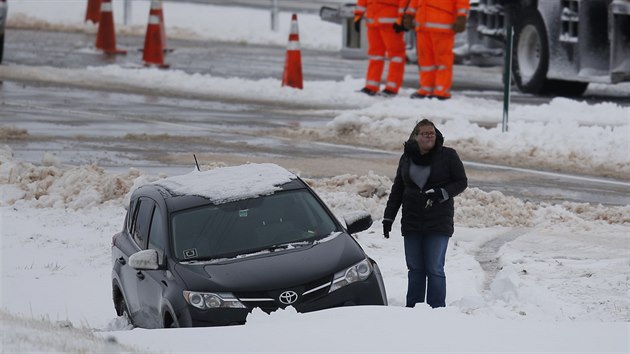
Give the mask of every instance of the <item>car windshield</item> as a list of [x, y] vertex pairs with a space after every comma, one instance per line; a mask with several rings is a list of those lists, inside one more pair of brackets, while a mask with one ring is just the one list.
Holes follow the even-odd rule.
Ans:
[[177, 259], [183, 261], [223, 258], [274, 248], [285, 244], [317, 240], [337, 231], [337, 225], [315, 197], [308, 190], [290, 190], [250, 199], [186, 210], [172, 214], [172, 242]]

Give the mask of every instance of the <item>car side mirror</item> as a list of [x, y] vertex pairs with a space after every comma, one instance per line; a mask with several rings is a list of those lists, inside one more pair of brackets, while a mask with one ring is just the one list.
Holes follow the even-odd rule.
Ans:
[[373, 221], [370, 214], [364, 211], [357, 211], [343, 216], [348, 232], [352, 234], [366, 230], [372, 225]]
[[133, 254], [129, 258], [129, 266], [137, 270], [155, 270], [160, 269], [160, 259], [158, 251], [153, 249], [146, 249]]

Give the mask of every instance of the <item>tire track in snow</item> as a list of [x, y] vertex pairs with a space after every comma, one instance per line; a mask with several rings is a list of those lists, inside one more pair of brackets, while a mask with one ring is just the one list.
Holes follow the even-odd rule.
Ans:
[[479, 251], [475, 253], [475, 260], [478, 262], [485, 273], [485, 278], [483, 284], [483, 290], [489, 290], [491, 285], [499, 271], [502, 269], [499, 252], [502, 246], [531, 231], [529, 228], [517, 228], [519, 229], [514, 229], [499, 235], [496, 237], [486, 242], [480, 247]]

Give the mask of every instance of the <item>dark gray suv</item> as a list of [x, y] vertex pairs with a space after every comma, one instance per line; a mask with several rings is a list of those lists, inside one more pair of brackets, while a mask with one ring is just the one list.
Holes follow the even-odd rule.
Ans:
[[123, 230], [112, 238], [113, 267], [112, 280], [114, 305], [119, 316], [127, 316], [133, 325], [148, 328], [224, 325], [245, 323], [247, 315], [257, 307], [268, 313], [291, 305], [300, 313], [346, 305], [387, 305], [387, 298], [378, 265], [368, 257], [350, 234], [368, 229], [372, 222], [370, 215], [361, 211], [345, 217], [345, 227], [338, 221], [311, 188], [297, 176], [274, 164], [248, 164], [173, 177], [140, 187], [132, 195]]

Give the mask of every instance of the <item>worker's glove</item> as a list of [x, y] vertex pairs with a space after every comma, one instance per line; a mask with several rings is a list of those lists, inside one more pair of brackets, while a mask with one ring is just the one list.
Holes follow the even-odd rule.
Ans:
[[383, 222], [383, 234], [385, 238], [389, 238], [389, 233], [391, 232], [393, 221], [388, 219], [383, 219], [382, 224]]
[[354, 20], [354, 29], [358, 32], [360, 32], [361, 25], [361, 21], [363, 16], [361, 15], [355, 15]]
[[441, 189], [436, 190], [432, 189], [430, 189], [424, 192], [426, 200], [425, 208], [430, 208], [434, 204], [438, 202], [443, 199], [443, 197]]
[[411, 14], [404, 14], [401, 22], [403, 27], [405, 31], [408, 31], [414, 28], [414, 22], [413, 24], [414, 18], [415, 17]]
[[466, 27], [467, 17], [465, 16], [457, 16], [456, 19], [455, 23], [454, 23], [452, 28], [455, 33], [460, 33], [465, 31]]
[[400, 33], [404, 31], [405, 31], [405, 29], [403, 25], [398, 23], [394, 23], [393, 26], [393, 28], [396, 33]]
[[398, 21], [393, 24], [394, 31], [397, 33], [404, 32], [402, 31], [406, 32], [413, 28], [413, 15], [409, 14], [404, 14]]

